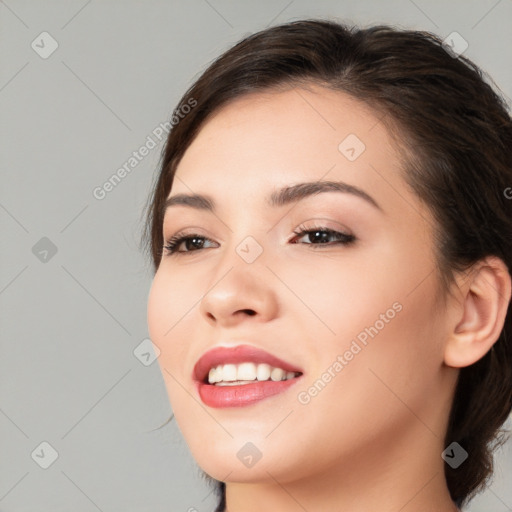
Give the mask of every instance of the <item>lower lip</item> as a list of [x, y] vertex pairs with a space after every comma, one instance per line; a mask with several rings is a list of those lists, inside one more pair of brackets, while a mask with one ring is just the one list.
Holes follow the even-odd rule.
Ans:
[[283, 392], [295, 384], [300, 378], [300, 376], [292, 379], [281, 381], [264, 381], [247, 384], [231, 386], [218, 386], [201, 382], [197, 382], [199, 395], [205, 405], [216, 408], [233, 407], [240, 407], [250, 405], [262, 400]]

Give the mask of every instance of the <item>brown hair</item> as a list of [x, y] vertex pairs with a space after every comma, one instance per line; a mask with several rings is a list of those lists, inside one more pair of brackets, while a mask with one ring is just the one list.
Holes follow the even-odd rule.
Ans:
[[[435, 35], [425, 32], [404, 30], [382, 25], [360, 29], [325, 20], [303, 20], [272, 27], [245, 38], [214, 61], [182, 97], [177, 110], [192, 99], [198, 103], [171, 131], [162, 155], [161, 169], [148, 204], [146, 231], [143, 236], [156, 272], [160, 262], [163, 244], [163, 205], [171, 189], [176, 167], [207, 118], [229, 102], [248, 93], [285, 87], [318, 84], [353, 96], [385, 115], [385, 121], [405, 155], [401, 172], [417, 196], [428, 205], [436, 220], [436, 244], [440, 279], [446, 292], [456, 271], [463, 271], [486, 256], [495, 255], [503, 260], [511, 273], [512, 263], [512, 199], [507, 199], [506, 192], [512, 184], [512, 122], [505, 102], [487, 82], [483, 72], [467, 58], [452, 54]], [[493, 468], [493, 449], [505, 440], [501, 428], [512, 408], [512, 313], [509, 305], [504, 328], [492, 350], [476, 363], [460, 370], [444, 446], [456, 441], [469, 453], [468, 459], [455, 470], [445, 463], [445, 475], [452, 499], [462, 506], [487, 484]], [[219, 481], [221, 500], [216, 511], [223, 512], [225, 504], [225, 485]]]

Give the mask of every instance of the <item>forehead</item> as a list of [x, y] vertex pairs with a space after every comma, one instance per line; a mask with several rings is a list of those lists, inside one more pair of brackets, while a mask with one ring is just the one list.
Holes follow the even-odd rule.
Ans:
[[177, 169], [176, 175], [181, 176], [186, 173], [189, 179], [201, 176], [204, 180], [204, 166], [208, 161], [208, 174], [220, 169], [226, 173], [233, 165], [243, 170], [246, 179], [253, 169], [259, 175], [292, 167], [299, 173], [307, 168], [312, 172], [310, 159], [314, 157], [316, 170], [321, 175], [335, 164], [344, 167], [346, 171], [360, 167], [356, 160], [351, 161], [346, 158], [351, 154], [340, 152], [340, 144], [348, 140], [347, 146], [354, 145], [356, 153], [361, 152], [361, 161], [369, 161], [373, 158], [398, 164], [392, 141], [386, 128], [380, 121], [378, 114], [365, 104], [344, 93], [317, 86], [311, 86], [306, 89], [296, 87], [281, 91], [260, 92], [242, 96], [215, 112], [200, 129], [199, 133], [185, 153]]
[[411, 195], [400, 175], [401, 159], [394, 140], [380, 119], [381, 114], [345, 93], [311, 85], [307, 89], [295, 87], [286, 90], [252, 93], [236, 99], [213, 114], [203, 126], [178, 165], [170, 195], [200, 193], [224, 198], [229, 190], [236, 190], [236, 198], [242, 203], [253, 198], [263, 204], [261, 197], [268, 197], [270, 190], [294, 183], [318, 180], [340, 180], [363, 189], [384, 205], [388, 202], [393, 209], [397, 207], [396, 195]]

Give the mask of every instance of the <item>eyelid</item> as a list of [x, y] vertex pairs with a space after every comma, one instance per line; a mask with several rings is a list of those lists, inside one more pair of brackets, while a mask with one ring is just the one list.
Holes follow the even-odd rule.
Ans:
[[315, 216], [301, 222], [299, 226], [307, 228], [305, 229], [318, 228], [322, 228], [331, 229], [336, 231], [340, 231], [348, 235], [355, 235], [352, 229], [350, 229], [347, 225], [335, 220], [333, 220], [331, 216], [327, 217]]
[[[325, 244], [328, 248], [338, 245], [351, 245], [358, 239], [352, 231], [336, 221], [317, 218], [305, 221], [293, 230], [293, 235], [284, 244], [288, 244], [293, 241], [296, 245], [295, 239], [304, 237], [316, 231], [321, 232], [328, 232], [337, 237], [339, 239], [332, 244]], [[200, 247], [195, 250], [179, 251], [178, 248], [186, 241], [195, 238], [203, 239], [203, 243], [208, 243], [219, 244], [213, 237], [202, 234], [200, 229], [188, 227], [180, 230], [170, 237], [164, 237], [164, 244], [163, 248], [169, 255], [182, 254], [189, 254], [197, 252], [201, 252], [206, 248]], [[312, 244], [306, 244], [310, 245], [314, 248], [321, 248], [324, 244]], [[331, 227], [331, 222], [338, 225], [337, 227]], [[313, 224], [308, 223], [313, 222]]]
[[[176, 230], [177, 231], [171, 230], [164, 230], [163, 236], [164, 240], [179, 236], [198, 235], [202, 237], [211, 239], [215, 238], [222, 241], [222, 239], [216, 235], [215, 236], [208, 233], [205, 229], [198, 226], [190, 226], [185, 228]], [[168, 231], [169, 235], [166, 235], [165, 231]]]
[[[332, 216], [327, 217], [315, 216], [294, 224], [296, 226], [292, 228], [291, 232], [292, 236], [296, 230], [302, 227], [306, 229], [323, 228], [339, 231], [345, 234], [355, 236], [355, 233], [347, 225], [333, 219]], [[179, 236], [198, 235], [216, 242], [224, 242], [223, 237], [206, 232], [207, 230], [198, 226], [191, 226], [175, 231], [168, 230], [170, 234], [166, 235], [165, 229], [163, 235], [164, 240]], [[289, 224], [281, 230], [281, 232], [290, 230]], [[267, 232], [267, 233], [273, 230], [277, 225], [273, 225]]]

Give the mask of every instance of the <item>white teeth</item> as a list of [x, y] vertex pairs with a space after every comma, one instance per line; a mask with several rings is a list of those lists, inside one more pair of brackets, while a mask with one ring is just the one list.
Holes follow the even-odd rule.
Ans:
[[208, 376], [208, 381], [210, 384], [227, 385], [232, 385], [247, 384], [256, 381], [265, 381], [270, 380], [274, 381], [287, 380], [294, 378], [297, 374], [294, 372], [287, 372], [281, 368], [271, 366], [265, 363], [257, 364], [250, 362], [245, 362], [237, 365], [231, 364], [219, 365], [210, 369]]
[[268, 380], [270, 377], [271, 373], [271, 369], [270, 365], [266, 364], [259, 364], [257, 368], [257, 380], [261, 381]]
[[256, 366], [253, 362], [241, 363], [243, 364], [238, 365], [237, 372], [237, 380], [246, 381], [251, 381], [256, 380], [257, 376]]
[[286, 373], [283, 369], [279, 368], [273, 368], [271, 372], [271, 380], [274, 381], [278, 381], [283, 380], [283, 377], [286, 377]]
[[236, 365], [232, 364], [226, 364], [222, 369], [222, 380], [230, 382], [238, 380], [237, 379], [237, 369]]

